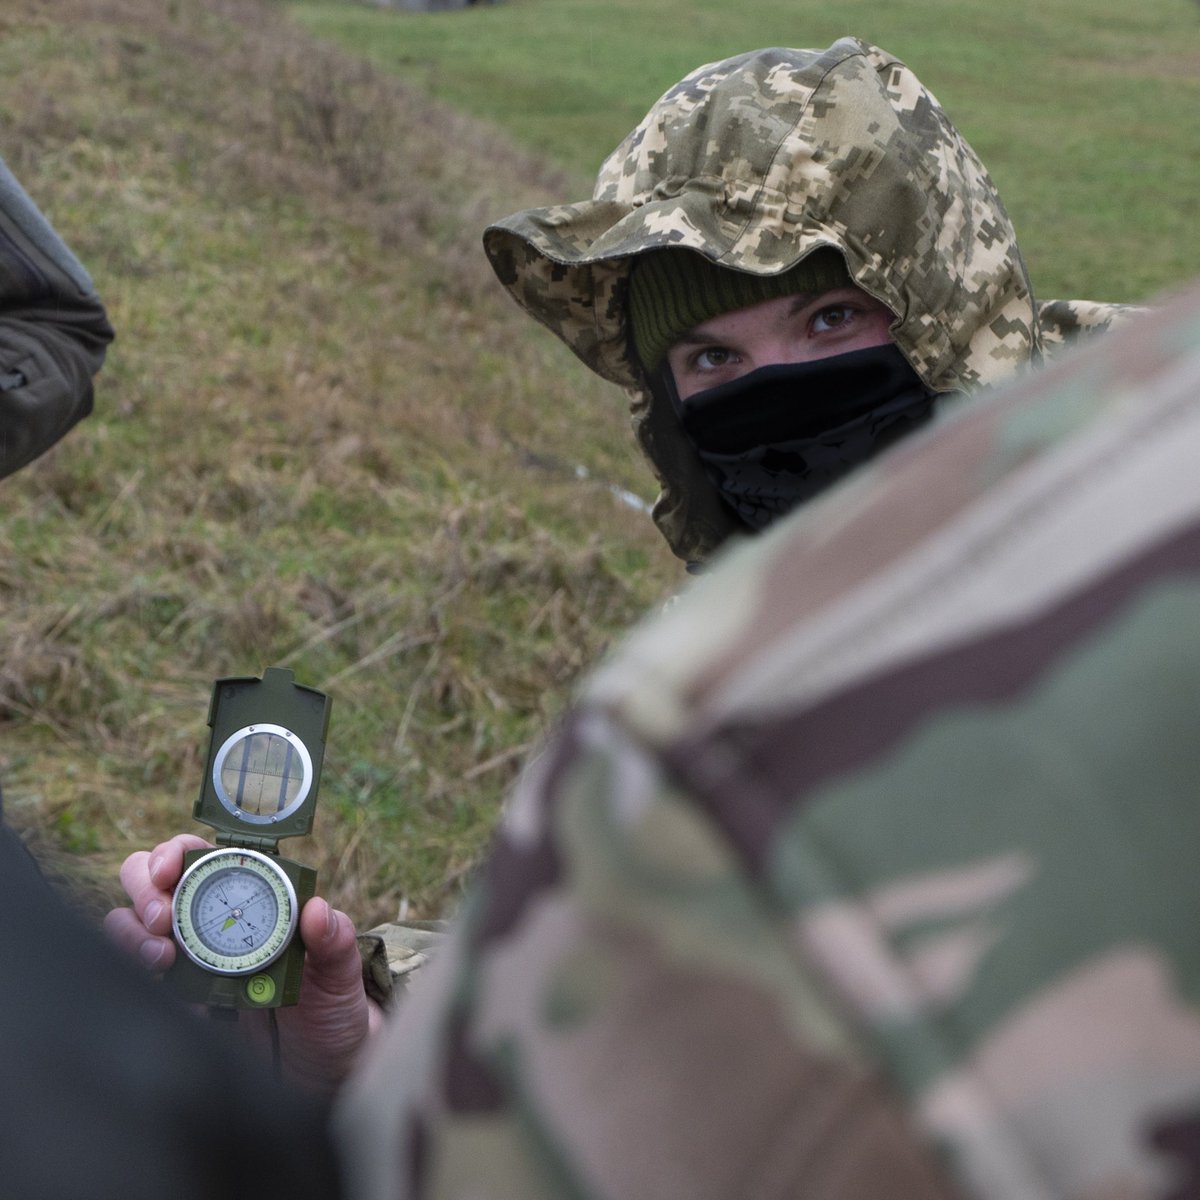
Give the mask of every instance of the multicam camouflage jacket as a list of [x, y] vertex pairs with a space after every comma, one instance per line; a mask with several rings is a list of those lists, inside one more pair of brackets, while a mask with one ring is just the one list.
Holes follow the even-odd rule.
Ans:
[[593, 370], [629, 390], [634, 431], [661, 484], [653, 516], [675, 553], [686, 560], [706, 560], [733, 532], [747, 532], [719, 500], [668, 404], [653, 395], [628, 345], [626, 296], [630, 264], [637, 255], [667, 246], [689, 247], [720, 265], [763, 276], [782, 272], [823, 245], [840, 249], [857, 284], [898, 314], [891, 336], [927, 385], [937, 392], [959, 392], [1001, 382], [1078, 330], [1103, 329], [1120, 306], [1035, 301], [1009, 218], [984, 167], [933, 97], [901, 62], [874, 46], [846, 37], [824, 50], [765, 49], [699, 68], [668, 91], [602, 165], [591, 201], [520, 212], [487, 229], [483, 243], [498, 276], [520, 305], [558, 336]]
[[7, 476], [43, 452], [92, 410], [93, 377], [102, 365], [113, 331], [87, 272], [40, 213], [4, 163], [0, 159], [0, 477]]
[[976, 398], [732, 554], [639, 632], [594, 676], [551, 745], [526, 772], [474, 894], [365, 1073], [345, 1096], [338, 1124], [361, 1200], [506, 1197], [622, 1200], [960, 1196], [991, 1200], [1158, 1198], [1200, 1196], [1200, 471], [1200, 288], [1002, 392]]

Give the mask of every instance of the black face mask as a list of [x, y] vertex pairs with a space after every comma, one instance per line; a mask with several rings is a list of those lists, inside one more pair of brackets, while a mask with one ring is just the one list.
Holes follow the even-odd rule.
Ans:
[[810, 362], [768, 366], [679, 402], [668, 369], [664, 375], [683, 428], [699, 454], [706, 473], [726, 504], [750, 527], [759, 531], [789, 510], [813, 496], [931, 418], [936, 394], [926, 387], [895, 345], [888, 344]]

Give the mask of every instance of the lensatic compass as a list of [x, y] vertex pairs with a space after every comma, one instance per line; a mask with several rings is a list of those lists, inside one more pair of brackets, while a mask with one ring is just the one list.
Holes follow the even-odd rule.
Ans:
[[311, 832], [331, 703], [324, 693], [294, 683], [291, 670], [269, 667], [261, 678], [222, 678], [215, 682], [208, 720], [212, 733], [202, 788], [192, 812], [197, 820], [215, 829], [218, 848], [188, 851], [173, 901], [173, 931], [180, 951], [168, 977], [183, 998], [223, 1009], [272, 1008], [297, 1003], [305, 949], [296, 934], [301, 907], [316, 891], [316, 870], [278, 856], [278, 841]]

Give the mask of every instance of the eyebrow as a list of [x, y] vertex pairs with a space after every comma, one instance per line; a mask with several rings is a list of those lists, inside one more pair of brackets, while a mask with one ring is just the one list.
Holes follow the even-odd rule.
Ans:
[[671, 342], [668, 347], [668, 352], [676, 347], [683, 346], [693, 346], [710, 344], [721, 339], [714, 336], [709, 336], [697, 331], [703, 326], [698, 326], [682, 333]]
[[[689, 346], [706, 345], [721, 341], [721, 337], [703, 332], [705, 322], [703, 321], [690, 329], [686, 330], [673, 340], [668, 347], [668, 352], [678, 346]], [[794, 294], [788, 309], [788, 317], [793, 316], [827, 293], [841, 289], [824, 289], [813, 292], [801, 292]], [[705, 320], [715, 319], [726, 314], [718, 314]]]

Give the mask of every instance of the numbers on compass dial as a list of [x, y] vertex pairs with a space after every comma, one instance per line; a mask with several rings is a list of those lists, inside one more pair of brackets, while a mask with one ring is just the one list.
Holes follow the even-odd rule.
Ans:
[[196, 861], [183, 876], [175, 897], [174, 913], [177, 941], [195, 962], [215, 972], [234, 975], [257, 971], [273, 962], [288, 945], [297, 921], [295, 892], [285, 873], [264, 854], [254, 851], [218, 850]]

